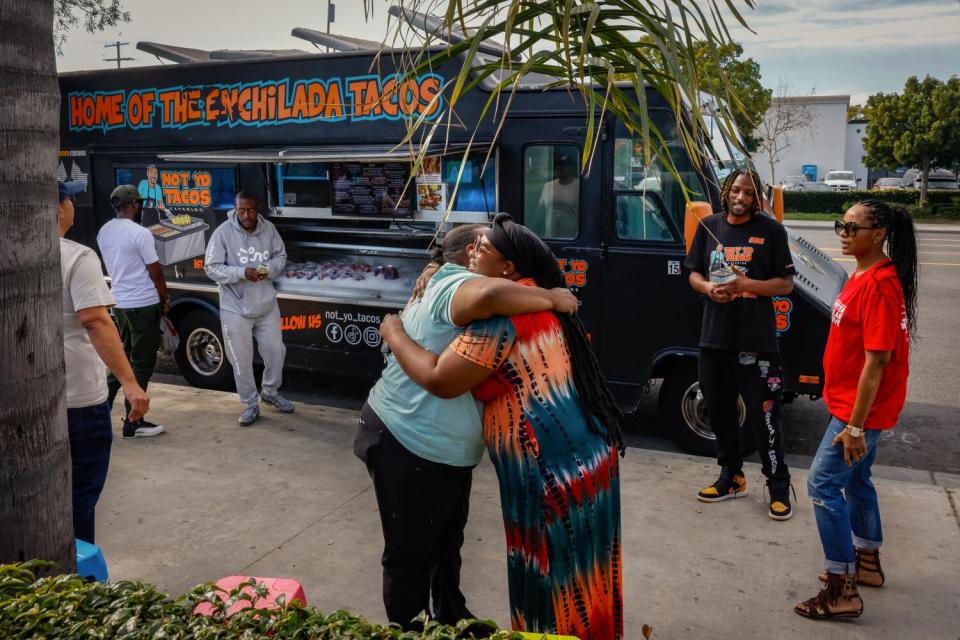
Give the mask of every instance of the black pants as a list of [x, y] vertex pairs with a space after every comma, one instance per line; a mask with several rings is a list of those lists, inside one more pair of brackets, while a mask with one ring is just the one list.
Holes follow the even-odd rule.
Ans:
[[707, 410], [711, 426], [716, 436], [718, 464], [733, 470], [741, 470], [743, 462], [741, 435], [738, 416], [737, 395], [741, 396], [746, 406], [746, 428], [752, 436], [761, 459], [763, 473], [768, 480], [772, 490], [786, 488], [789, 484], [789, 471], [784, 459], [782, 430], [780, 418], [780, 402], [783, 382], [779, 354], [749, 354], [730, 351], [701, 348], [699, 355], [699, 379], [702, 392], [707, 403]]
[[364, 404], [354, 445], [355, 454], [364, 461], [373, 480], [384, 538], [383, 566], [383, 597], [388, 619], [409, 630], [419, 628], [410, 621], [424, 611], [429, 613], [432, 599], [432, 617], [442, 623], [453, 624], [462, 619], [475, 617], [466, 607], [464, 596], [460, 590], [461, 550], [468, 515], [473, 467], [456, 467], [428, 461], [413, 454], [398, 442], [370, 407]]
[[[159, 302], [145, 307], [126, 309], [114, 308], [114, 318], [127, 356], [138, 384], [142, 389], [146, 390], [155, 367], [161, 339], [160, 330], [160, 318], [162, 314], [162, 307]], [[119, 381], [110, 372], [108, 376], [109, 404], [111, 410], [116, 395], [121, 386]], [[125, 399], [125, 418], [129, 415], [132, 406]]]

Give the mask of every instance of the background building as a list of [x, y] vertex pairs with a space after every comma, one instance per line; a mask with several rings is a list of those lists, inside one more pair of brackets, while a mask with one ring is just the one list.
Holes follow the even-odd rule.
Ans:
[[[850, 99], [849, 95], [773, 97], [767, 117], [777, 108], [793, 109], [807, 112], [809, 124], [784, 133], [779, 145], [782, 150], [774, 165], [775, 181], [779, 183], [789, 175], [807, 174], [809, 180], [822, 181], [827, 172], [833, 170], [851, 170], [860, 181], [859, 187], [867, 188], [868, 172], [862, 161], [864, 154], [862, 141], [867, 132], [866, 123], [862, 121], [848, 123], [847, 116]], [[753, 156], [761, 177], [766, 181], [771, 181], [771, 171], [766, 151], [758, 150]], [[755, 135], [762, 135], [762, 130], [758, 129]]]

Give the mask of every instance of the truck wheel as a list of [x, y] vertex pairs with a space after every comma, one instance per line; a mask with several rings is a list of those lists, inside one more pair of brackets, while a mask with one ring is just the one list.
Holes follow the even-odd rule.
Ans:
[[176, 325], [180, 340], [174, 356], [181, 374], [190, 384], [196, 387], [220, 390], [232, 390], [234, 386], [232, 367], [226, 358], [219, 320], [213, 313], [200, 309], [187, 313]]
[[[660, 412], [670, 428], [673, 438], [684, 451], [696, 455], [716, 457], [715, 435], [710, 427], [706, 403], [700, 390], [696, 361], [687, 361], [679, 364], [669, 371], [661, 387], [659, 398]], [[744, 455], [750, 455], [755, 449], [749, 433], [742, 430], [742, 447]], [[742, 398], [738, 398], [739, 421], [742, 429], [745, 423], [746, 411]]]

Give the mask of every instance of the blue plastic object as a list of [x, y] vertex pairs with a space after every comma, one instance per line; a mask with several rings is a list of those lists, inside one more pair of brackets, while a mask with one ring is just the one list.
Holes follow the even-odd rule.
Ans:
[[806, 176], [808, 181], [813, 182], [817, 182], [817, 165], [806, 164], [802, 166], [802, 173]]
[[77, 560], [77, 573], [83, 578], [96, 581], [104, 582], [108, 581], [108, 572], [106, 563], [100, 548], [98, 546], [76, 538]]

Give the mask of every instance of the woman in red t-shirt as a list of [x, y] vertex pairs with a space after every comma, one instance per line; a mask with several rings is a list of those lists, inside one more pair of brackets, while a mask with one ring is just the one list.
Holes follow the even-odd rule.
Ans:
[[904, 404], [908, 374], [909, 344], [915, 318], [918, 267], [917, 246], [913, 221], [904, 208], [869, 199], [852, 206], [836, 226], [844, 255], [855, 256], [857, 267], [833, 305], [831, 329], [824, 356], [824, 399], [832, 417], [808, 475], [808, 486], [825, 555], [825, 571], [819, 578], [827, 584], [818, 595], [794, 606], [797, 613], [810, 618], [859, 617], [864, 607], [856, 585], [883, 586], [884, 577], [879, 560], [882, 531], [876, 491], [870, 476], [881, 431], [894, 427]]

